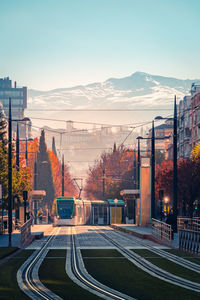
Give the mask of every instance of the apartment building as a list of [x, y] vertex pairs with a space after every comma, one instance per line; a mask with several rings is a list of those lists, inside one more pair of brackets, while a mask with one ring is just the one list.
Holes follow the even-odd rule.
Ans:
[[[30, 137], [31, 126], [31, 122], [29, 118], [25, 118], [24, 115], [24, 111], [27, 107], [27, 87], [18, 87], [16, 81], [12, 85], [12, 80], [8, 79], [10, 78], [8, 77], [4, 78], [0, 78], [0, 103], [2, 103], [4, 111], [6, 115], [7, 118], [8, 116], [9, 104], [9, 98], [11, 98], [12, 114], [12, 119], [15, 120], [20, 120], [20, 122], [18, 122], [19, 126], [19, 130], [20, 138]], [[12, 126], [13, 132], [16, 132], [17, 125], [17, 121], [13, 121]]]

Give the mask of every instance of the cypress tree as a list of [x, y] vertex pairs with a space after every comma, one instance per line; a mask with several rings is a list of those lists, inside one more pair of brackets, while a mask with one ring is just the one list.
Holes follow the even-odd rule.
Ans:
[[43, 129], [41, 132], [39, 147], [39, 151], [37, 159], [38, 172], [37, 181], [37, 189], [40, 190], [45, 190], [46, 192], [46, 196], [44, 197], [43, 204], [44, 209], [46, 205], [48, 209], [51, 209], [55, 194], [52, 173], [51, 164], [47, 150], [47, 147], [45, 141], [45, 133]]
[[117, 150], [116, 147], [117, 149], [116, 144], [115, 142], [113, 148], [113, 152], [114, 154]]
[[52, 141], [52, 150], [56, 157], [57, 157], [57, 155], [55, 143], [55, 139], [53, 136]]

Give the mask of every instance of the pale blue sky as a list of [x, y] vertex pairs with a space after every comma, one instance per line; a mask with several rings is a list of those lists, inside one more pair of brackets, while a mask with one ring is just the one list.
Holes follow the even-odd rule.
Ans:
[[200, 0], [194, 0], [9, 0], [5, 1], [0, 0], [0, 77], [9, 76], [20, 84], [32, 88], [44, 90], [106, 80], [110, 77], [122, 77], [127, 76], [137, 71], [141, 71], [159, 75], [193, 79], [200, 78], [200, 41], [199, 37], [200, 23]]

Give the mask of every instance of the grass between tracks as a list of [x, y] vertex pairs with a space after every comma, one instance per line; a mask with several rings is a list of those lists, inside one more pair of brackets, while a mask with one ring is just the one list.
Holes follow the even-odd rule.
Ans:
[[24, 250], [21, 252], [16, 256], [12, 258], [7, 262], [0, 266], [0, 299], [5, 300], [25, 300], [29, 299], [20, 289], [17, 282], [17, 272], [19, 268], [24, 262], [32, 253], [33, 251], [28, 250]]
[[13, 253], [19, 249], [16, 247], [1, 247], [0, 250], [0, 259], [4, 258], [9, 255]]
[[160, 268], [166, 270], [166, 271], [178, 276], [186, 279], [189, 280], [200, 283], [200, 278], [199, 273], [192, 271], [175, 263], [168, 260], [146, 249], [134, 249], [134, 252], [145, 258], [147, 260], [154, 264]]
[[[122, 255], [115, 250], [102, 250], [101, 259], [100, 257], [100, 250], [86, 250], [82, 251], [82, 253], [86, 269], [93, 277], [104, 284], [113, 288], [123, 293], [133, 297], [139, 300], [170, 300], [168, 299], [177, 300], [193, 300], [200, 299], [200, 294], [174, 285], [170, 284], [150, 275], [138, 268], [136, 266], [126, 259], [119, 259]], [[96, 255], [99, 259], [92, 260], [92, 257], [95, 258], [95, 251], [96, 251]], [[113, 257], [112, 259], [108, 259], [105, 257]]]
[[84, 289], [77, 285], [70, 279], [66, 273], [65, 269], [66, 255], [66, 250], [50, 250], [47, 255], [42, 264], [39, 270], [39, 277], [43, 284], [54, 293], [59, 296], [63, 299], [72, 300], [97, 300], [102, 299]]
[[200, 256], [195, 255], [186, 253], [185, 252], [174, 249], [166, 249], [168, 250], [164, 250], [170, 253], [181, 257], [197, 264], [200, 264]]

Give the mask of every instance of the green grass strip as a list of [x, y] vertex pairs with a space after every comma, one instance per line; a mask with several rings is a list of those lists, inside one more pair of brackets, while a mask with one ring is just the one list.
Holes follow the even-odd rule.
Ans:
[[122, 254], [115, 250], [105, 249], [93, 249], [89, 250], [83, 249], [81, 251], [82, 256], [85, 257], [122, 257]]
[[[48, 253], [47, 258], [45, 258], [39, 270], [39, 277], [43, 284], [49, 289], [57, 295], [64, 299], [69, 300], [85, 300], [83, 299], [92, 300], [99, 300], [102, 299], [84, 289], [77, 285], [70, 279], [66, 273], [65, 269], [65, 265], [66, 259], [61, 257], [66, 257], [66, 250], [50, 250]], [[59, 259], [55, 258], [59, 256]]]
[[17, 282], [17, 272], [20, 267], [25, 261], [33, 252], [34, 251], [28, 250], [23, 250], [25, 251], [20, 252], [17, 257], [14, 257], [4, 264], [0, 266], [0, 299], [5, 300], [26, 300], [31, 299], [23, 293], [20, 289]]
[[[174, 300], [195, 300], [200, 299], [200, 294], [174, 285], [158, 279], [150, 275], [138, 268], [136, 266], [126, 259], [123, 260], [113, 256], [113, 260], [107, 260], [102, 257], [102, 258], [94, 260], [84, 258], [84, 262], [87, 270], [94, 278], [106, 285], [123, 293], [133, 297], [139, 300], [167, 300], [171, 299]], [[84, 256], [89, 258], [91, 250], [84, 250]], [[106, 255], [111, 257], [111, 252]], [[98, 255], [99, 258], [99, 252]]]
[[175, 249], [166, 249], [168, 250], [164, 250], [170, 253], [181, 257], [197, 264], [200, 264], [200, 256], [195, 255], [186, 253]]
[[14, 247], [1, 247], [0, 250], [0, 259], [4, 258], [9, 255], [13, 253], [19, 249], [20, 248]]
[[145, 258], [145, 259], [149, 261], [160, 268], [175, 275], [195, 282], [200, 283], [200, 278], [199, 273], [192, 271], [175, 263], [164, 258], [148, 250], [142, 249], [134, 249], [134, 252]]

